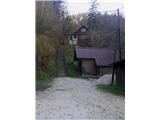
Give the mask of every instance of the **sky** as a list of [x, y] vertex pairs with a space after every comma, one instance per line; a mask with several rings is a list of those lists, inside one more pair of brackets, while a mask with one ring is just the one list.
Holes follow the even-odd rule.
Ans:
[[[92, 0], [65, 0], [67, 3], [67, 8], [70, 14], [76, 14], [81, 13], [88, 12], [88, 10], [90, 7], [90, 1]], [[124, 0], [98, 0], [97, 2], [99, 3], [98, 8], [99, 11], [102, 11], [115, 10], [119, 8], [124, 8]]]

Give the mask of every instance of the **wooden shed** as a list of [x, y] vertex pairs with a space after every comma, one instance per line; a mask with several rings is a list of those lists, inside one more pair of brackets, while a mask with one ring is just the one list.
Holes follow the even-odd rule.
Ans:
[[75, 47], [75, 49], [74, 60], [78, 61], [79, 66], [79, 70], [82, 76], [83, 75], [92, 75], [97, 76], [107, 74], [112, 74], [113, 65], [109, 65], [112, 63], [113, 63], [113, 50], [108, 48], [101, 48], [85, 47]]

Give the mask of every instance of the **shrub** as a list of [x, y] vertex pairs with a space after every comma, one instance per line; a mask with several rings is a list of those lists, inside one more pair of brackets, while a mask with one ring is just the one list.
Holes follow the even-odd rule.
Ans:
[[47, 73], [43, 71], [36, 71], [36, 90], [41, 90], [47, 88], [52, 79], [52, 76], [51, 76]]
[[80, 75], [78, 68], [78, 65], [76, 61], [74, 61], [74, 47], [70, 46], [68, 47], [66, 47], [65, 54], [66, 68], [66, 72], [67, 76], [74, 77], [79, 77]]
[[36, 37], [36, 87], [37, 91], [39, 89], [43, 89], [47, 87], [48, 87], [49, 84], [54, 76], [56, 76], [57, 71], [56, 60], [56, 42], [53, 38], [49, 38], [51, 37], [45, 35], [37, 34]]

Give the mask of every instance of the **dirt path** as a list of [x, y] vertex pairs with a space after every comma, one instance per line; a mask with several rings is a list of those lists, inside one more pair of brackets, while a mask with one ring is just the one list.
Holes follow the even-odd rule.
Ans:
[[116, 96], [109, 93], [105, 93], [100, 91], [96, 89], [96, 86], [94, 81], [90, 81], [79, 79], [64, 77], [65, 78], [60, 77], [62, 78], [56, 78], [53, 83], [52, 87], [49, 88], [44, 91], [38, 91], [36, 96], [36, 120], [47, 120], [68, 119], [94, 119], [119, 120], [124, 120], [124, 97]]

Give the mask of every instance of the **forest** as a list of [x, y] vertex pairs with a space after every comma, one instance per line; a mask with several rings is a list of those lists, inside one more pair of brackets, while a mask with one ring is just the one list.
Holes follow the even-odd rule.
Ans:
[[[78, 29], [80, 27], [84, 25], [88, 27], [90, 31], [90, 38], [88, 41], [88, 46], [91, 47], [97, 47], [102, 48], [100, 47], [111, 48], [117, 50], [119, 49], [117, 44], [118, 34], [118, 29], [120, 32], [120, 40], [121, 49], [120, 47], [121, 53], [121, 57], [124, 58], [125, 56], [125, 18], [123, 13], [121, 13], [121, 9], [119, 9], [119, 15], [118, 17], [117, 10], [109, 12], [107, 11], [104, 12], [98, 11], [97, 4], [95, 0], [91, 0], [91, 5], [88, 11], [89, 12], [84, 13], [76, 14], [73, 15], [69, 13], [67, 9], [66, 4], [63, 0], [58, 0], [60, 1], [36, 1], [36, 88], [40, 88], [45, 85], [43, 84], [47, 85], [53, 78], [57, 76], [58, 72], [57, 60], [58, 52], [58, 48], [61, 44], [67, 48], [72, 49], [72, 46], [69, 45], [68, 35], [72, 33]], [[66, 60], [70, 60], [66, 66], [72, 71], [73, 71], [74, 76], [76, 73], [76, 65], [73, 61], [72, 56], [73, 58], [73, 54], [66, 54], [65, 52], [65, 56]], [[73, 51], [68, 52], [72, 53]], [[72, 75], [72, 73], [70, 74], [68, 75]]]

